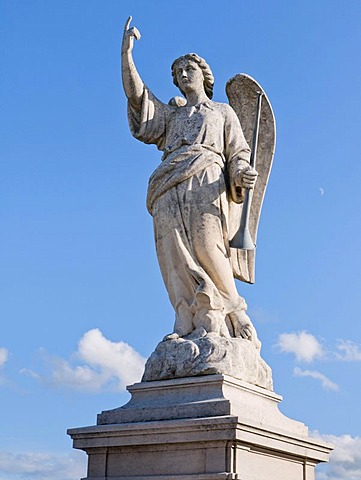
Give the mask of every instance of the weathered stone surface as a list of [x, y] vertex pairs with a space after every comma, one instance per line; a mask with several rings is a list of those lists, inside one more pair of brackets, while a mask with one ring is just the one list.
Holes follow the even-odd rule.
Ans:
[[242, 421], [260, 427], [267, 425], [293, 434], [306, 436], [308, 432], [307, 428], [303, 423], [292, 420], [282, 414], [278, 409], [278, 405], [282, 397], [271, 391], [250, 384], [225, 375], [208, 375], [196, 377], [189, 377], [178, 379], [147, 382], [143, 382], [128, 386], [127, 390], [131, 393], [131, 400], [124, 406], [111, 410], [107, 410], [98, 415], [97, 425], [149, 422], [153, 421], [183, 419], [216, 417], [230, 415], [235, 415]]
[[132, 394], [132, 400], [125, 406], [112, 411], [102, 412], [98, 418], [98, 425], [94, 426], [69, 430], [75, 447], [87, 451], [89, 458], [87, 480], [237, 480], [314, 480], [314, 468], [317, 463], [327, 461], [332, 446], [309, 437], [306, 425], [283, 416], [277, 407], [282, 398], [275, 393], [223, 375], [208, 375], [201, 377], [190, 377], [182, 379], [139, 383], [128, 388]]
[[272, 390], [272, 376], [271, 369], [260, 356], [259, 351], [251, 341], [240, 338], [227, 338], [211, 333], [198, 338], [181, 338], [161, 341], [146, 363], [145, 370], [142, 381], [151, 381], [202, 375], [217, 374], [225, 374], [255, 385]]

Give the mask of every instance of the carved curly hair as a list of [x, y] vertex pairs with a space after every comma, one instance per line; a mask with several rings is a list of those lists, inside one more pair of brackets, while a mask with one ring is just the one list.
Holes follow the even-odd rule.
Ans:
[[189, 53], [178, 58], [173, 62], [171, 67], [173, 79], [173, 83], [179, 88], [184, 95], [186, 94], [180, 89], [177, 79], [176, 74], [176, 69], [177, 63], [183, 60], [188, 60], [192, 61], [198, 65], [201, 69], [204, 77], [204, 89], [206, 94], [211, 100], [213, 96], [214, 77], [211, 70], [209, 66], [206, 61], [195, 53]]

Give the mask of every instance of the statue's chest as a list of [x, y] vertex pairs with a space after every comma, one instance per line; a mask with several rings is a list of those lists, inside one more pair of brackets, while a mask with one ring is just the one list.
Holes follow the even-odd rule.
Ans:
[[[204, 135], [214, 134], [212, 136], [223, 130], [223, 120], [219, 113], [219, 112], [203, 107], [184, 107], [178, 109], [170, 116], [167, 127], [167, 138], [187, 138], [192, 141], [204, 139]], [[201, 139], [198, 138], [200, 135]]]

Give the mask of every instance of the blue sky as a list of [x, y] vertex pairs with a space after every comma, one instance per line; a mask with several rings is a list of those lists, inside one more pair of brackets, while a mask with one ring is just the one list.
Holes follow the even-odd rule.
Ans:
[[260, 222], [255, 285], [238, 284], [263, 344], [263, 356], [273, 369], [275, 391], [283, 396], [282, 413], [306, 423], [314, 433], [334, 443], [337, 448], [329, 466], [319, 468], [318, 480], [361, 480], [361, 422], [358, 404], [361, 392], [361, 349], [360, 158], [361, 67], [359, 62], [361, 38], [361, 4], [359, 0], [249, 1], [202, 1], [39, 0], [0, 0], [0, 101], [1, 105], [0, 180], [0, 393], [1, 397], [0, 480], [61, 480], [85, 476], [85, 454], [73, 451], [65, 429], [94, 423], [98, 412], [119, 406], [128, 401], [124, 386], [139, 379], [144, 360], [173, 325], [173, 314], [159, 272], [154, 249], [151, 219], [146, 211], [145, 198], [148, 178], [161, 159], [157, 149], [135, 141], [129, 133], [119, 71], [119, 49], [124, 22], [130, 13], [143, 36], [135, 46], [134, 56], [141, 76], [157, 96], [165, 101], [177, 94], [170, 75], [170, 64], [177, 56], [193, 50], [208, 60], [216, 79], [214, 100], [226, 101], [224, 86], [230, 77], [243, 71], [258, 80], [267, 92], [275, 112], [278, 136], [275, 160]]

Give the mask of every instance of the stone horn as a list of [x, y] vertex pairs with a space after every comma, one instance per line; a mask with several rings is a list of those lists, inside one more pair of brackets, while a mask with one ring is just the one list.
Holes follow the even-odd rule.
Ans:
[[[244, 199], [240, 224], [239, 228], [235, 235], [230, 242], [230, 247], [245, 250], [254, 250], [256, 246], [252, 239], [249, 227], [249, 222], [251, 206], [253, 194], [253, 189], [246, 189]], [[252, 147], [250, 159], [250, 167], [256, 169], [256, 163], [260, 117], [263, 92], [259, 91], [258, 93], [255, 120], [252, 139]]]

